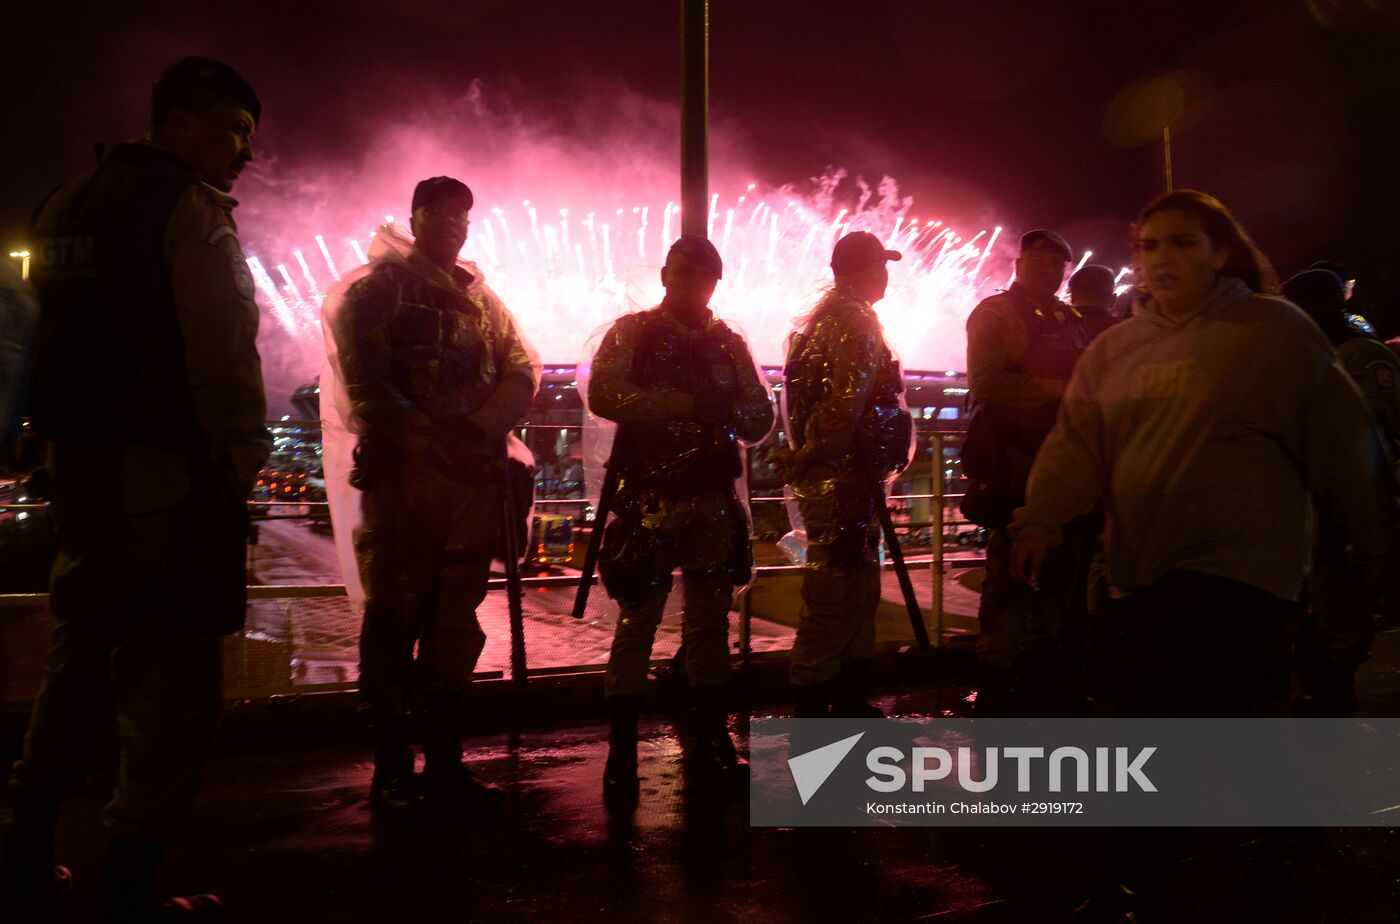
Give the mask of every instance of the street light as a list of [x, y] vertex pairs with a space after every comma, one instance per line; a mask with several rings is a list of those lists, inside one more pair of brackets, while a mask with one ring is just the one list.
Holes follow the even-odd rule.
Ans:
[[8, 256], [21, 260], [21, 275], [23, 279], [27, 280], [29, 276], [30, 252], [26, 250], [10, 251]]

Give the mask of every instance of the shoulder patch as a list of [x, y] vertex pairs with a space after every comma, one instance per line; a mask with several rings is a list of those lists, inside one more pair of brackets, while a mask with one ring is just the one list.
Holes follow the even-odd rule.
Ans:
[[223, 238], [231, 236], [236, 237], [236, 233], [233, 228], [225, 224], [219, 226], [212, 232], [207, 240], [208, 245], [217, 245]]
[[235, 248], [228, 254], [235, 286], [242, 297], [250, 300], [254, 300], [255, 290], [254, 281], [246, 259], [239, 249]]

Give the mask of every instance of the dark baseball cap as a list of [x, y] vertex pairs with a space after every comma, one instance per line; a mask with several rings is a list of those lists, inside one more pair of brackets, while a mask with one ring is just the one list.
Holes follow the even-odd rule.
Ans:
[[835, 276], [853, 275], [881, 262], [902, 260], [901, 252], [885, 249], [881, 241], [869, 231], [856, 231], [848, 234], [838, 241], [833, 250], [831, 264]]
[[229, 65], [207, 57], [191, 56], [180, 60], [169, 66], [157, 79], [152, 89], [152, 109], [155, 123], [160, 124], [173, 106], [188, 106], [192, 90], [205, 90], [226, 98], [243, 107], [253, 118], [255, 126], [260, 119], [262, 105], [251, 84]]
[[668, 264], [673, 255], [679, 255], [696, 265], [706, 268], [712, 272], [716, 279], [722, 279], [722, 260], [718, 251], [708, 239], [702, 236], [693, 234], [682, 234], [668, 250], [667, 259]]
[[1287, 299], [1302, 307], [1307, 307], [1321, 304], [1332, 298], [1345, 298], [1346, 282], [1336, 272], [1326, 269], [1311, 269], [1294, 275], [1282, 284], [1281, 293]]
[[1115, 287], [1115, 273], [1107, 266], [1090, 264], [1083, 267], [1071, 275], [1068, 284], [1069, 291], [1073, 294], [1077, 292], [1081, 293], [1112, 294]]
[[1320, 260], [1307, 267], [1307, 270], [1326, 270], [1335, 273], [1341, 280], [1345, 281], [1351, 278], [1345, 268], [1340, 264], [1334, 261], [1324, 260]]
[[474, 199], [472, 192], [466, 184], [454, 178], [443, 176], [437, 176], [423, 180], [416, 185], [413, 195], [411, 209], [415, 211], [422, 207], [430, 207], [445, 203], [460, 205], [464, 210], [469, 210], [473, 207]]
[[1034, 249], [1057, 253], [1062, 256], [1066, 262], [1072, 261], [1073, 257], [1072, 249], [1062, 236], [1055, 232], [1047, 229], [1034, 229], [1023, 234], [1020, 240], [1020, 251], [1023, 252]]

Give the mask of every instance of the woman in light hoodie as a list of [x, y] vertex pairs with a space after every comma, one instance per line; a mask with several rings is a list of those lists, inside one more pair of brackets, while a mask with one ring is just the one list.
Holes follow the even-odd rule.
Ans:
[[1315, 535], [1314, 507], [1341, 526], [1353, 563], [1380, 582], [1396, 547], [1394, 479], [1368, 412], [1319, 328], [1291, 303], [1264, 293], [1276, 290], [1275, 272], [1226, 208], [1209, 195], [1184, 189], [1158, 198], [1144, 210], [1133, 230], [1136, 272], [1147, 293], [1134, 304], [1132, 317], [1096, 338], [1075, 369], [1058, 420], [1035, 462], [1025, 506], [1016, 512], [1013, 569], [1032, 582], [1046, 548], [1058, 540], [1060, 526], [1102, 502], [1107, 510], [1107, 574], [1116, 602], [1113, 622], [1121, 634], [1123, 715], [1263, 715], [1286, 702], [1287, 674], [1275, 646], [1297, 606]]
[[[1255, 716], [1277, 714], [1287, 702], [1288, 675], [1279, 644], [1297, 609], [1320, 513], [1337, 523], [1352, 563], [1376, 585], [1395, 572], [1396, 506], [1394, 474], [1364, 403], [1319, 328], [1293, 304], [1270, 295], [1278, 286], [1272, 268], [1228, 210], [1214, 198], [1196, 191], [1178, 191], [1152, 201], [1134, 227], [1135, 270], [1145, 293], [1134, 302], [1131, 318], [1096, 337], [1075, 368], [1054, 428], [1033, 463], [1025, 505], [1015, 513], [1012, 570], [1033, 585], [1046, 548], [1058, 541], [1062, 525], [1102, 503], [1107, 513], [1105, 543], [1120, 711], [1125, 716]], [[1183, 828], [1118, 832], [1112, 842], [1109, 885], [1079, 910], [1077, 919], [1132, 920], [1160, 906], [1170, 865], [1188, 834]], [[1244, 874], [1258, 900], [1284, 881], [1303, 839], [1274, 833], [1263, 837]]]

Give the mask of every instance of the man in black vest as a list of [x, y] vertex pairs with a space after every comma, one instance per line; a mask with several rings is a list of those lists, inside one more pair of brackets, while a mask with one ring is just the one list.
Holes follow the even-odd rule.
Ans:
[[20, 760], [14, 766], [15, 816], [2, 859], [7, 911], [20, 913], [67, 886], [68, 871], [53, 863], [59, 802], [77, 788], [116, 732], [122, 754], [116, 791], [104, 814], [112, 842], [99, 891], [101, 920], [205, 920], [221, 914], [215, 896], [156, 897], [151, 881], [167, 840], [185, 819], [213, 739], [222, 697], [220, 636], [241, 629], [245, 608], [246, 499], [270, 446], [256, 337], [259, 313], [231, 214], [233, 185], [249, 159], [261, 106], [251, 86], [230, 67], [210, 59], [188, 58], [170, 67], [154, 85], [151, 128], [146, 138], [108, 148], [97, 170], [51, 192], [34, 220], [32, 279], [41, 301], [32, 418], [39, 436], [48, 441], [54, 517], [61, 546], [52, 576], [53, 641]]
[[728, 619], [734, 588], [751, 580], [748, 513], [734, 491], [743, 467], [742, 443], [755, 444], [767, 436], [774, 418], [771, 400], [743, 338], [712, 314], [708, 304], [723, 271], [715, 246], [700, 236], [684, 235], [672, 245], [660, 277], [667, 293], [659, 307], [622, 317], [608, 330], [594, 358], [588, 392], [590, 411], [619, 425], [610, 464], [619, 475], [613, 519], [606, 528], [600, 565], [605, 587], [621, 607], [604, 683], [613, 723], [603, 789], [609, 804], [627, 806], [637, 800], [637, 716], [645, 686], [653, 639], [672, 585], [672, 572], [679, 566], [684, 579], [684, 663], [699, 718], [698, 745], [690, 760], [703, 777], [721, 786], [747, 781], [746, 764], [737, 756], [727, 730], [726, 690], [729, 677]]
[[[1321, 717], [1350, 715], [1356, 710], [1355, 675], [1358, 667], [1370, 656], [1374, 633], [1374, 615], [1384, 611], [1384, 605], [1348, 561], [1339, 525], [1325, 514], [1319, 518], [1316, 557], [1306, 588], [1310, 612], [1304, 621], [1294, 653], [1303, 692], [1294, 703], [1297, 714]], [[1282, 286], [1282, 294], [1310, 316], [1332, 343], [1340, 361], [1360, 391], [1392, 454], [1400, 445], [1400, 358], [1377, 337], [1369, 322], [1348, 302], [1344, 277], [1331, 269], [1313, 268], [1289, 278]]]
[[974, 410], [993, 425], [997, 475], [993, 494], [1005, 500], [1001, 522], [981, 522], [994, 529], [987, 547], [986, 577], [982, 589], [977, 650], [982, 669], [976, 710], [983, 715], [1028, 714], [1027, 710], [1053, 713], [1072, 707], [1063, 694], [1077, 668], [1059, 655], [1078, 648], [1074, 635], [1083, 631], [1083, 572], [1087, 574], [1089, 553], [1080, 530], [1071, 532], [1041, 573], [1039, 589], [1032, 590], [1012, 577], [1009, 570], [1010, 537], [1005, 528], [1012, 510], [1023, 503], [1026, 484], [1036, 452], [1054, 425], [1065, 386], [1090, 337], [1076, 311], [1056, 298], [1073, 254], [1067, 242], [1054, 231], [1034, 230], [1022, 236], [1014, 281], [1008, 290], [981, 301], [967, 321], [967, 369]]

